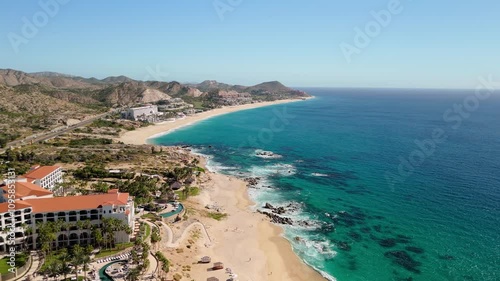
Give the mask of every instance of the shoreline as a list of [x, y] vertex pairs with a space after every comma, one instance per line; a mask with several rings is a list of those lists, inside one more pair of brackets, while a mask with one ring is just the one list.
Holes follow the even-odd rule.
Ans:
[[[269, 102], [265, 102], [232, 106], [219, 108], [188, 116], [186, 118], [180, 119], [170, 122], [167, 121], [155, 124], [151, 126], [139, 128], [133, 131], [127, 132], [114, 139], [120, 141], [126, 144], [139, 145], [147, 144], [149, 139], [155, 138], [164, 135], [168, 134], [178, 129], [189, 126], [207, 119], [218, 116], [230, 113], [263, 107], [280, 104], [302, 101], [302, 99], [287, 99], [285, 100], [281, 100]], [[309, 97], [304, 100], [310, 99]]]
[[[246, 182], [238, 178], [213, 172], [207, 169], [207, 173], [211, 179], [210, 186], [204, 187], [202, 193], [193, 199], [201, 206], [217, 201], [228, 215], [227, 219], [215, 223], [209, 220], [202, 220], [206, 224], [209, 233], [215, 243], [214, 248], [204, 248], [197, 254], [201, 256], [208, 255], [225, 263], [236, 272], [242, 280], [257, 280], [280, 281], [286, 280], [301, 281], [314, 281], [327, 280], [322, 274], [305, 263], [293, 250], [290, 242], [282, 236], [283, 230], [280, 226], [273, 224], [265, 217], [251, 209], [256, 203], [251, 200]], [[197, 280], [203, 280], [208, 277], [205, 269], [195, 270], [192, 275]], [[206, 158], [200, 155], [202, 167], [206, 167]]]
[[[195, 199], [201, 208], [213, 202], [221, 203], [229, 216], [223, 221], [214, 223], [209, 220], [204, 220], [210, 235], [216, 244], [211, 248], [200, 247], [199, 257], [208, 255], [227, 263], [243, 278], [250, 280], [259, 280], [280, 281], [284, 280], [305, 281], [327, 280], [320, 272], [308, 265], [293, 251], [291, 243], [282, 235], [284, 231], [282, 227], [272, 223], [265, 217], [250, 209], [257, 203], [250, 199], [247, 185], [243, 180], [211, 171], [206, 166], [206, 157], [199, 155], [195, 155], [202, 159], [201, 163], [211, 178], [209, 187], [204, 187], [202, 193]], [[143, 145], [147, 143], [148, 139], [169, 133], [177, 129], [217, 116], [238, 111], [291, 102], [301, 101], [303, 100], [292, 99], [222, 108], [213, 110], [172, 122], [163, 123], [125, 133], [117, 139], [127, 144]], [[207, 278], [205, 269], [199, 270], [194, 269], [192, 277]]]

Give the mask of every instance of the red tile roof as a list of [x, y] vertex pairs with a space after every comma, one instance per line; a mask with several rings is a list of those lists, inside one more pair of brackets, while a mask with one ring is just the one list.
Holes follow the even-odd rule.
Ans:
[[30, 179], [41, 179], [47, 176], [61, 167], [59, 166], [42, 166], [34, 170], [30, 171], [22, 176]]
[[[18, 199], [28, 196], [43, 196], [50, 195], [53, 193], [39, 186], [29, 182], [16, 182], [14, 187], [15, 193], [15, 198]], [[6, 185], [1, 187], [3, 189], [6, 194], [9, 190], [9, 186]]]
[[29, 199], [23, 201], [32, 205], [34, 213], [57, 212], [62, 211], [81, 210], [94, 209], [106, 205], [126, 205], [129, 198], [129, 193], [109, 193], [105, 194], [78, 196], [57, 197], [51, 198]]
[[[31, 206], [30, 204], [20, 200], [16, 200], [15, 205], [15, 210], [23, 209]], [[9, 208], [9, 203], [7, 202], [3, 203], [0, 203], [0, 213], [5, 213], [10, 211]]]

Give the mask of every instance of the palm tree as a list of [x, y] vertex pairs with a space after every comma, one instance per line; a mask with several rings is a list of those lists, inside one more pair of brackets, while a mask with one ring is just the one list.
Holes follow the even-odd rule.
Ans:
[[50, 251], [53, 245], [53, 242], [57, 240], [57, 234], [59, 231], [54, 227], [55, 223], [51, 222], [43, 223], [44, 222], [41, 222], [37, 223], [36, 228], [38, 232], [38, 238], [41, 245], [41, 248], [40, 246], [42, 252], [45, 256], [50, 253]]
[[114, 236], [115, 222], [113, 218], [103, 218], [102, 221], [103, 225], [102, 232], [103, 230], [103, 235], [106, 246], [106, 248], [111, 248], [112, 243], [111, 241], [112, 237], [114, 241]]
[[66, 222], [62, 221], [61, 223], [61, 227], [62, 229], [63, 227], [66, 232], [67, 241], [66, 246], [70, 245], [70, 240], [69, 240], [71, 228], [76, 225], [76, 223], [70, 222]]
[[153, 227], [151, 235], [151, 240], [150, 238], [152, 245], [156, 248], [154, 249], [158, 250], [159, 242], [161, 241], [161, 237], [159, 228], [157, 227]]
[[142, 244], [142, 257], [144, 261], [147, 260], [149, 253], [150, 247], [148, 243], [144, 242]]
[[136, 251], [134, 250], [135, 251], [131, 251], [131, 255], [132, 263], [135, 263], [133, 264], [137, 263], [138, 259], [138, 255]]
[[76, 223], [76, 227], [78, 231], [78, 241], [80, 245], [83, 242], [81, 241], [80, 240], [81, 235], [83, 228], [84, 230], [84, 221], [80, 220], [79, 219]]
[[70, 260], [71, 256], [68, 254], [66, 249], [63, 249], [63, 251], [61, 255], [59, 257], [59, 261], [60, 265], [59, 272], [64, 275], [64, 280], [68, 279], [67, 278], [67, 275], [72, 272], [72, 269], [69, 262], [68, 261]]
[[[52, 222], [51, 225], [52, 231], [54, 232], [54, 236], [58, 236], [56, 235], [63, 230], [61, 229], [63, 228], [67, 225], [66, 224], [65, 220], [61, 219], [59, 219], [55, 222]], [[56, 243], [56, 249], [59, 249], [59, 245], [58, 240]], [[55, 239], [56, 241], [58, 237], [55, 237], [54, 241]]]
[[78, 267], [84, 263], [84, 257], [88, 257], [85, 252], [85, 249], [80, 246], [78, 244], [73, 247], [73, 258], [72, 260], [75, 267], [75, 272], [76, 280], [78, 280]]
[[130, 270], [126, 277], [126, 280], [131, 281], [135, 281], [139, 280], [139, 278], [141, 271], [138, 267], [137, 267]]
[[114, 244], [115, 238], [115, 233], [120, 231], [124, 231], [129, 235], [132, 231], [129, 226], [122, 221], [122, 220], [115, 218], [103, 218], [102, 220], [103, 226], [101, 230], [102, 230], [104, 239], [106, 244], [106, 246], [110, 245], [110, 249]]
[[150, 264], [149, 258], [148, 260], [146, 256], [146, 259], [143, 260], [143, 264], [142, 267], [145, 272], [148, 268]]
[[101, 248], [105, 241], [105, 239], [102, 232], [100, 228], [96, 227], [95, 226], [92, 230], [92, 237], [94, 237], [95, 241], [95, 245]]
[[59, 261], [55, 261], [49, 264], [48, 272], [50, 273], [50, 276], [54, 277], [54, 280], [56, 280], [56, 276], [61, 272], [61, 265]]
[[[66, 241], [64, 246], [67, 246], [69, 242], [69, 231], [70, 223], [63, 220], [57, 220], [54, 224], [54, 229], [58, 232], [66, 231]], [[59, 246], [59, 243], [57, 243], [57, 250]]]
[[91, 245], [87, 245], [84, 249], [84, 254], [85, 254], [82, 259], [83, 268], [84, 274], [84, 278], [86, 281], [87, 277], [87, 272], [89, 268], [89, 265], [91, 261], [90, 256], [93, 250], [93, 248]]
[[[82, 222], [82, 227], [84, 231], [88, 231], [92, 229], [93, 225], [89, 219], [82, 221], [83, 223]], [[90, 244], [91, 243], [90, 239], [91, 241], [91, 236], [89, 235], [87, 239], [86, 244]]]
[[33, 228], [24, 223], [21, 226], [26, 237], [25, 238], [23, 241], [23, 248], [25, 249], [29, 248], [27, 246], [28, 237], [29, 238], [32, 236], [33, 232]]

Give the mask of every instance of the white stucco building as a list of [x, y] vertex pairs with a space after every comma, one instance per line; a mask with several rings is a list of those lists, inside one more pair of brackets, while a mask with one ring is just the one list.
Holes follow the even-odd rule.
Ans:
[[[16, 248], [24, 246], [33, 249], [37, 249], [37, 234], [36, 229], [37, 223], [61, 221], [69, 223], [68, 228], [58, 233], [54, 246], [63, 246], [79, 244], [84, 245], [92, 243], [94, 239], [91, 234], [91, 227], [81, 227], [77, 226], [77, 221], [87, 221], [89, 226], [102, 227], [102, 219], [111, 217], [121, 220], [133, 230], [135, 225], [135, 212], [133, 200], [128, 193], [121, 193], [114, 189], [105, 194], [100, 194], [80, 196], [52, 197], [52, 193], [37, 186], [23, 183], [16, 183], [16, 203], [11, 205], [7, 202], [0, 203], [0, 228], [7, 231], [0, 232], [0, 252], [6, 252], [11, 245], [9, 236], [14, 236]], [[115, 233], [115, 243], [129, 242], [134, 235], [121, 231]], [[3, 186], [3, 198], [7, 197], [9, 186]], [[34, 231], [30, 234], [25, 233], [26, 226]], [[10, 208], [15, 205], [14, 209]]]
[[121, 114], [123, 118], [135, 121], [157, 122], [159, 114], [157, 105], [147, 105], [147, 106], [132, 108], [127, 109], [126, 111]]
[[62, 168], [59, 166], [35, 166], [28, 172], [18, 179], [17, 181], [22, 182], [27, 182], [35, 184], [44, 188], [48, 190], [53, 190], [57, 183], [62, 183], [63, 181], [62, 172]]

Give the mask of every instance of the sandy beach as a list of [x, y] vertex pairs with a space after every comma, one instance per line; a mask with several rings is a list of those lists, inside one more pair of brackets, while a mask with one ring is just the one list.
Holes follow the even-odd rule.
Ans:
[[[221, 221], [216, 221], [205, 218], [201, 220], [205, 225], [214, 245], [210, 247], [199, 247], [197, 258], [207, 255], [211, 257], [213, 261], [221, 261], [238, 275], [239, 280], [258, 280], [281, 281], [285, 280], [304, 281], [325, 280], [320, 274], [302, 262], [294, 253], [289, 242], [281, 236], [282, 229], [268, 221], [263, 215], [253, 212], [250, 208], [254, 203], [249, 199], [245, 182], [235, 178], [210, 172], [211, 181], [201, 194], [193, 199], [201, 206], [215, 203], [222, 207], [229, 216]], [[223, 271], [207, 271], [207, 265], [194, 265], [191, 275], [195, 280], [205, 280], [209, 277], [216, 277], [220, 280], [228, 280], [228, 275]]]
[[[187, 237], [182, 236], [178, 242], [180, 247], [176, 249], [171, 248], [163, 250], [172, 261], [173, 269], [181, 270], [183, 264], [191, 264], [189, 271], [189, 278], [193, 280], [206, 280], [210, 277], [215, 277], [221, 280], [229, 280], [229, 275], [223, 270], [211, 271], [211, 264], [200, 264], [195, 262], [206, 256], [210, 256], [213, 262], [223, 262], [226, 268], [231, 268], [238, 276], [238, 280], [254, 280], [285, 281], [283, 280], [304, 281], [326, 280], [320, 274], [303, 262], [293, 251], [290, 243], [282, 235], [283, 230], [270, 222], [267, 217], [255, 212], [251, 208], [255, 203], [249, 198], [246, 183], [240, 179], [207, 171], [209, 181], [201, 185], [202, 191], [200, 195], [189, 199], [186, 205], [190, 209], [191, 217], [200, 222], [204, 225], [210, 240], [197, 238], [196, 247], [186, 247], [191, 236], [191, 240], [199, 236], [193, 229]], [[118, 140], [128, 144], [145, 144], [148, 138], [215, 116], [232, 112], [300, 100], [285, 100], [274, 102], [269, 102], [222, 108], [202, 113], [172, 122], [167, 122], [125, 133]], [[217, 221], [202, 214], [207, 212], [205, 206], [214, 204], [222, 208], [222, 212], [228, 214], [227, 218]], [[182, 232], [182, 227], [173, 227], [174, 232]], [[203, 232], [202, 228], [195, 231]]]
[[137, 129], [133, 131], [129, 131], [117, 138], [117, 140], [127, 144], [141, 145], [146, 143], [148, 139], [156, 135], [162, 134], [206, 119], [216, 116], [233, 112], [261, 107], [278, 104], [300, 101], [300, 99], [290, 99], [286, 100], [282, 100], [270, 102], [265, 102], [225, 107], [204, 112], [189, 116], [183, 119], [179, 119], [172, 122], [163, 122], [150, 126]]

